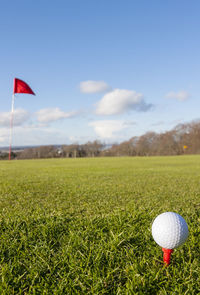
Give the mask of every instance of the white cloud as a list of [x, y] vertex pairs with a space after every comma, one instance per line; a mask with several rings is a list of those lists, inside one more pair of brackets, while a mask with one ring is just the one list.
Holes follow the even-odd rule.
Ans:
[[47, 109], [42, 109], [37, 112], [36, 115], [39, 122], [43, 122], [44, 123], [56, 121], [61, 119], [68, 118], [75, 116], [78, 113], [76, 112], [64, 112], [58, 108], [45, 108]]
[[100, 93], [105, 92], [110, 90], [112, 88], [103, 81], [97, 81], [87, 80], [89, 81], [84, 81], [80, 83], [80, 91], [83, 93]]
[[160, 121], [156, 122], [150, 125], [153, 126], [158, 126], [165, 125], [165, 122], [163, 121]]
[[181, 91], [177, 92], [172, 91], [170, 92], [166, 95], [166, 98], [180, 100], [178, 101], [183, 101], [187, 100], [190, 96], [190, 95], [189, 93], [185, 91]]
[[[21, 125], [30, 118], [30, 116], [29, 112], [23, 109], [15, 109], [13, 115], [13, 126], [19, 126]], [[9, 127], [10, 125], [11, 116], [11, 112], [1, 112], [0, 115], [0, 127]]]
[[8, 129], [4, 128], [0, 128], [0, 143], [5, 143], [9, 136], [9, 134]]
[[[67, 138], [67, 134], [65, 130], [62, 129], [52, 128], [48, 126], [47, 127], [43, 126], [39, 127], [37, 124], [36, 126], [27, 124], [27, 125], [20, 126], [16, 126], [13, 131], [13, 136], [12, 145], [14, 146], [43, 145], [58, 144], [62, 144], [66, 143]], [[7, 128], [0, 128], [0, 146], [8, 146], [9, 144], [9, 129]]]
[[146, 104], [141, 93], [138, 93], [134, 91], [119, 89], [114, 89], [114, 90], [104, 95], [101, 100], [97, 103], [96, 113], [99, 115], [111, 115], [120, 114], [126, 112], [126, 111], [134, 109], [138, 111], [146, 111], [152, 107], [152, 105], [148, 104]]
[[115, 134], [127, 127], [125, 123], [124, 125], [124, 122], [120, 120], [102, 120], [100, 121], [96, 121], [89, 123], [89, 126], [93, 126], [96, 133], [100, 138], [105, 139], [113, 138], [117, 135]]
[[0, 143], [4, 143], [5, 141], [5, 137], [2, 137], [0, 134]]

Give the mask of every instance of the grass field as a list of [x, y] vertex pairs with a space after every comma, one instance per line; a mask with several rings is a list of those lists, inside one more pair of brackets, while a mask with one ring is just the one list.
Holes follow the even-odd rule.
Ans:
[[[153, 294], [200, 294], [200, 156], [181, 156], [179, 157], [118, 158], [74, 159], [64, 159], [17, 161], [0, 161], [0, 294]], [[190, 233], [187, 242], [172, 254], [172, 264], [167, 268], [162, 265], [162, 250], [153, 240], [151, 233], [151, 225], [154, 218], [159, 214], [166, 211], [174, 211], [183, 216], [188, 224]]]

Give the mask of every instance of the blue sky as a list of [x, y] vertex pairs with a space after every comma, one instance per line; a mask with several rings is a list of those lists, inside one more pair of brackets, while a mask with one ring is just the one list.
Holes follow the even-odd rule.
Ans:
[[192, 121], [200, 118], [199, 112], [200, 76], [200, 40], [199, 36], [200, 20], [199, 16], [200, 2], [196, 0], [188, 1], [170, 0], [166, 1], [154, 0], [126, 0], [122, 1], [114, 0], [88, 1], [80, 0], [50, 1], [26, 0], [12, 1], [1, 1], [0, 20], [1, 53], [0, 58], [0, 146], [9, 145], [9, 126], [13, 80], [16, 77], [28, 83], [36, 94], [36, 96], [21, 94], [16, 95], [15, 104], [13, 140], [13, 145], [33, 145], [82, 143], [97, 139], [107, 143], [120, 142], [142, 134], [148, 131], [162, 132], [171, 129], [178, 124]]

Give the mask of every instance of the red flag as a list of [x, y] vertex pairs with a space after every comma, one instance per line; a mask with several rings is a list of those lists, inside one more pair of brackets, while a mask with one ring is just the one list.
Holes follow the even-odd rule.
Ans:
[[15, 78], [14, 81], [14, 88], [13, 93], [22, 93], [31, 94], [35, 95], [35, 94], [29, 86], [28, 84], [23, 81], [19, 79]]

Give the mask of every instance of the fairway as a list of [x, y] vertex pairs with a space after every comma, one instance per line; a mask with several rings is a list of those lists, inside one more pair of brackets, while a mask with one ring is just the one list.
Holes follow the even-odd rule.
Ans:
[[[178, 157], [92, 158], [7, 161], [0, 161], [0, 271], [0, 294], [145, 294], [200, 294], [200, 156], [180, 156]], [[173, 211], [183, 216], [189, 226], [189, 237], [185, 244], [173, 252], [171, 265], [167, 268], [162, 265], [162, 250], [154, 241], [151, 234], [151, 225], [156, 215], [166, 211]]]

